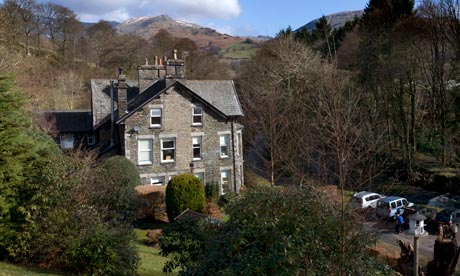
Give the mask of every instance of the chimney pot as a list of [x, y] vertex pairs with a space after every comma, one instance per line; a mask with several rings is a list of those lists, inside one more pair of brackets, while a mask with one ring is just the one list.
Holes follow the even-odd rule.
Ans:
[[154, 58], [154, 64], [157, 65], [158, 65], [158, 58], [156, 55]]
[[162, 65], [162, 59], [160, 57], [159, 61], [159, 65]]
[[123, 67], [119, 67], [119, 75], [122, 75], [123, 73]]
[[149, 59], [145, 58], [145, 65], [148, 65], [148, 60]]
[[177, 49], [175, 49], [174, 48], [173, 53], [174, 60], [177, 60]]

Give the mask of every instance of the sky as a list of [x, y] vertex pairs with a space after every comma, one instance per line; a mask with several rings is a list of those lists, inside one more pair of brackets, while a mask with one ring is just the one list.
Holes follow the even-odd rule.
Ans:
[[69, 8], [77, 14], [79, 20], [83, 22], [97, 22], [102, 19], [104, 20], [122, 22], [130, 18], [142, 16], [154, 16], [166, 14], [175, 19], [189, 22], [212, 28], [220, 32], [232, 35], [247, 36], [267, 35], [274, 36], [277, 32], [290, 26], [295, 29], [319, 17], [337, 12], [363, 10], [369, 0], [57, 0], [51, 1], [39, 0], [36, 2], [53, 2]]

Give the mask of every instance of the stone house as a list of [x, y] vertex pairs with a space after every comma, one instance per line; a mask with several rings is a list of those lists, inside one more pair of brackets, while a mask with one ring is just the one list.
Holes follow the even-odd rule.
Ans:
[[243, 114], [233, 81], [229, 80], [186, 80], [185, 75], [185, 63], [174, 54], [174, 59], [156, 59], [153, 65], [146, 64], [139, 67], [138, 80], [127, 80], [121, 69], [116, 81], [105, 79], [91, 79], [92, 113], [92, 131], [101, 154], [120, 154], [125, 156], [138, 167], [143, 184], [166, 185], [172, 176], [183, 173], [193, 173], [205, 183], [218, 183], [222, 194], [231, 191], [238, 192], [243, 182], [242, 125], [236, 122]]
[[49, 111], [36, 113], [34, 117], [35, 122], [41, 129], [46, 131], [51, 135], [62, 150], [71, 150], [77, 148], [92, 148], [96, 146], [96, 136], [93, 128], [91, 110], [83, 110], [81, 111]]

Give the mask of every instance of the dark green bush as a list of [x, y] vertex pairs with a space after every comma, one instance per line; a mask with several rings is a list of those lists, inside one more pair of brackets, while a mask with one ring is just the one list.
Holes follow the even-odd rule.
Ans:
[[[231, 200], [226, 211], [230, 219], [224, 223], [207, 223], [200, 226], [192, 223], [173, 225], [163, 232], [161, 245], [163, 254], [172, 258], [165, 267], [165, 272], [177, 267], [181, 267], [180, 275], [333, 275], [342, 269], [344, 275], [391, 275], [383, 263], [368, 255], [368, 250], [375, 242], [375, 237], [363, 230], [354, 213], [345, 212], [343, 216], [343, 233], [341, 226], [342, 213], [339, 205], [335, 205], [322, 194], [310, 188], [294, 188], [284, 189], [265, 187], [256, 187], [247, 190], [244, 194]], [[341, 246], [342, 232], [344, 236], [345, 246]]]
[[117, 155], [119, 156], [114, 156], [107, 159], [102, 163], [102, 168], [111, 173], [109, 175], [113, 181], [118, 183], [124, 186], [128, 186], [133, 188], [136, 186], [141, 184], [141, 180], [136, 166], [129, 160], [126, 157]]
[[206, 198], [211, 199], [218, 199], [219, 195], [219, 187], [218, 183], [213, 181], [214, 182], [208, 183], [206, 183], [205, 190], [205, 192]]
[[173, 177], [169, 182], [166, 189], [166, 205], [167, 213], [169, 221], [173, 221], [176, 216], [177, 216], [187, 209], [194, 210], [194, 211], [203, 212], [205, 208], [206, 204], [206, 200], [205, 195], [204, 188], [201, 182], [197, 177], [192, 174], [182, 174]]

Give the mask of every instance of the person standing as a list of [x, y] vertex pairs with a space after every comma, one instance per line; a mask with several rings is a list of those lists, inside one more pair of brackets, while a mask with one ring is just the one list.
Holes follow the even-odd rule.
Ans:
[[397, 228], [399, 233], [402, 233], [404, 230], [404, 218], [401, 213], [398, 213], [397, 218], [397, 223], [398, 227]]

